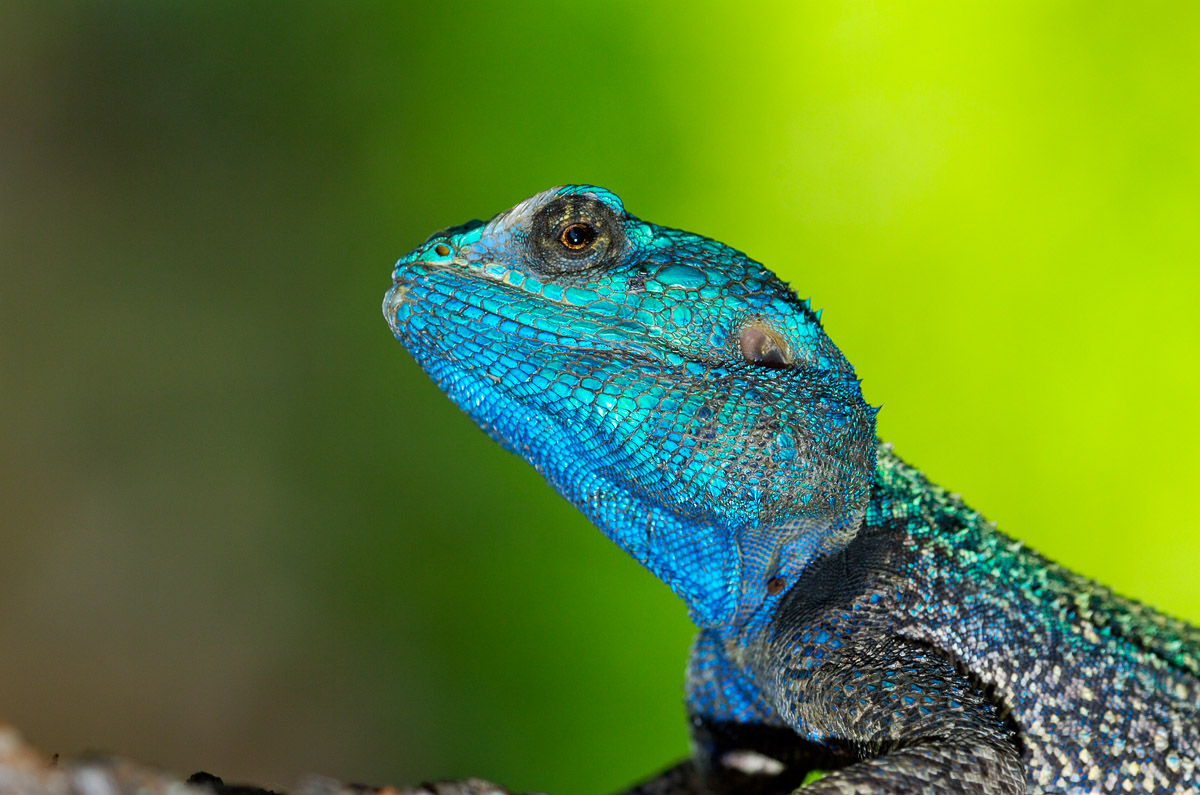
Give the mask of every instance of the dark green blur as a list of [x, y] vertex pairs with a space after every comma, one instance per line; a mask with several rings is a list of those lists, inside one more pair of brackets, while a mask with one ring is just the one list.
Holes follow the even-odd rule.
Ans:
[[25, 3], [0, 6], [0, 714], [49, 751], [111, 750], [175, 769], [285, 786], [307, 771], [384, 784], [472, 774], [557, 793], [610, 791], [686, 753], [680, 684], [690, 631], [681, 603], [592, 530], [521, 461], [501, 451], [434, 389], [389, 334], [378, 309], [393, 260], [438, 228], [494, 213], [552, 184], [589, 181], [614, 189], [636, 215], [720, 238], [765, 262], [826, 310], [828, 330], [854, 364], [896, 450], [1015, 535], [1058, 560], [1177, 615], [1200, 621], [1200, 460], [1200, 272], [1200, 5], [1018, 2], [972, 13], [959, 4], [689, 4]]

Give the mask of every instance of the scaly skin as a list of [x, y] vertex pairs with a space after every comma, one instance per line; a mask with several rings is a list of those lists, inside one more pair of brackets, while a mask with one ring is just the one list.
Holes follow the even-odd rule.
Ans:
[[811, 768], [835, 771], [803, 789], [807, 793], [1200, 792], [1200, 630], [1120, 597], [1024, 548], [903, 462], [875, 438], [875, 411], [864, 402], [852, 367], [823, 332], [817, 314], [760, 264], [713, 240], [637, 220], [612, 193], [588, 185], [548, 189], [486, 223], [475, 222], [437, 234], [397, 263], [383, 311], [394, 334], [442, 389], [497, 441], [530, 462], [601, 530], [684, 599], [699, 630], [686, 675], [693, 757], [632, 792], [790, 792]]

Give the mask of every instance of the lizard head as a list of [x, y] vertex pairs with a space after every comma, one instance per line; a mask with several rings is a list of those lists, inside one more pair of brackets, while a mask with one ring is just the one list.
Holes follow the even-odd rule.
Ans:
[[698, 235], [641, 221], [628, 213], [614, 194], [592, 186], [565, 186], [544, 191], [484, 223], [475, 221], [437, 233], [398, 262], [382, 310], [393, 332], [436, 383], [492, 437], [529, 461], [610, 537], [686, 599], [694, 620], [705, 626], [730, 625], [758, 612], [811, 557], [851, 538], [861, 517], [874, 466], [874, 411], [864, 403], [853, 369], [822, 330], [817, 314], [767, 269], [728, 246]]

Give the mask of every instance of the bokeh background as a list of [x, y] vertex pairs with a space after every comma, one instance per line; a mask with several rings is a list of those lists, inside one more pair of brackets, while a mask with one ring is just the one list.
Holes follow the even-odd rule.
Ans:
[[547, 186], [577, 180], [614, 188], [638, 216], [721, 238], [769, 264], [816, 304], [882, 410], [880, 431], [901, 453], [1017, 536], [1056, 559], [1175, 614], [1200, 621], [1197, 390], [1200, 385], [1200, 6], [1189, 2], [860, 3], [80, 3], [7, 0], [0, 10], [0, 714], [49, 751], [108, 750], [172, 768], [285, 787], [306, 771], [383, 784], [473, 774], [555, 793], [611, 791], [685, 754], [681, 675], [691, 633], [682, 605], [594, 531], [523, 463], [496, 447], [431, 386], [389, 334], [378, 309], [393, 261], [437, 228], [497, 212]]

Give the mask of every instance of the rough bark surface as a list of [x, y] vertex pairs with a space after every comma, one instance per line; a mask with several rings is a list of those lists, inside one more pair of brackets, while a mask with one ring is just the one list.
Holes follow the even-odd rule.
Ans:
[[84, 757], [68, 760], [45, 754], [26, 743], [17, 731], [8, 725], [0, 724], [0, 795], [372, 795], [511, 795], [508, 791], [492, 783], [478, 779], [427, 783], [404, 789], [348, 784], [324, 777], [311, 776], [301, 779], [292, 789], [284, 791], [263, 789], [251, 784], [227, 783], [217, 776], [207, 773], [196, 773], [186, 778], [116, 757]]

